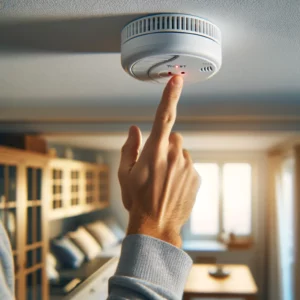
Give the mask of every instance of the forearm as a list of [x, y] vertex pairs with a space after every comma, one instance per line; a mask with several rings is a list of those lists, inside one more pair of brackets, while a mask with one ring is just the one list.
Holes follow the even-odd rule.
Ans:
[[142, 235], [130, 235], [123, 241], [122, 251], [119, 264], [115, 275], [110, 279], [109, 288], [109, 299], [135, 299], [139, 300], [150, 299], [165, 299], [178, 300], [182, 298], [183, 291], [186, 280], [192, 264], [190, 257], [183, 251], [170, 244], [148, 236]]

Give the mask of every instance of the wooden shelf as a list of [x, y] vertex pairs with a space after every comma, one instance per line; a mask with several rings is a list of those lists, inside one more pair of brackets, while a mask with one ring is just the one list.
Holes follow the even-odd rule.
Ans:
[[69, 209], [57, 209], [51, 212], [50, 216], [49, 217], [50, 220], [54, 220], [71, 217], [78, 215], [79, 215], [106, 208], [110, 205], [109, 204], [108, 202], [102, 204], [100, 203], [88, 205], [73, 206], [68, 208]]
[[15, 201], [9, 201], [11, 202], [1, 203], [0, 204], [0, 209], [5, 209], [16, 208], [16, 206], [17, 206]]
[[44, 264], [42, 263], [38, 264], [37, 264], [29, 268], [26, 268], [24, 271], [24, 272], [26, 275], [30, 273], [32, 273], [39, 269], [42, 269], [44, 266]]
[[30, 200], [29, 202], [28, 200], [26, 206], [28, 207], [32, 207], [41, 206], [42, 204], [41, 200]]
[[43, 242], [35, 242], [35, 243], [28, 245], [25, 246], [25, 250], [27, 251], [42, 247], [44, 244]]
[[[51, 209], [48, 216], [50, 220], [60, 219], [74, 216], [106, 208], [109, 204], [109, 193], [108, 166], [65, 159], [53, 159], [50, 163], [52, 182], [51, 205]], [[58, 170], [63, 174], [61, 179], [57, 179], [53, 178]], [[54, 189], [53, 186], [57, 186], [61, 186], [61, 193], [54, 193]], [[57, 201], [61, 201], [61, 207], [54, 208], [53, 205]]]
[[[40, 154], [4, 147], [0, 147], [0, 162], [4, 174], [1, 189], [6, 194], [1, 198], [0, 209], [5, 211], [1, 216], [4, 226], [7, 225], [7, 212], [12, 212], [14, 217], [14, 221], [16, 228], [16, 233], [13, 237], [9, 235], [14, 245], [13, 254], [15, 269], [16, 295], [16, 299], [21, 300], [26, 300], [28, 289], [32, 286], [36, 285], [38, 280], [41, 288], [43, 300], [48, 300], [48, 288], [46, 274], [44, 271], [45, 265], [45, 254], [48, 248], [47, 229], [47, 218], [45, 218], [45, 203], [49, 203], [49, 192], [50, 182], [48, 174], [49, 157]], [[26, 269], [26, 261], [30, 257], [30, 268]], [[34, 293], [33, 297], [37, 298], [40, 294]], [[27, 278], [28, 274], [36, 271], [36, 273], [31, 275]], [[27, 246], [27, 241], [34, 242]], [[30, 284], [27, 283], [30, 279]]]

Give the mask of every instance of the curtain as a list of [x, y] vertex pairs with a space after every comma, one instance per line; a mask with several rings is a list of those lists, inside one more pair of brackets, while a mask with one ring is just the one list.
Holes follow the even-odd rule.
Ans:
[[294, 252], [295, 256], [294, 265], [294, 289], [295, 293], [294, 298], [296, 299], [300, 299], [300, 145], [296, 145], [294, 149], [295, 155], [295, 178], [294, 182], [295, 186], [295, 202], [294, 217], [295, 221], [294, 228], [295, 226], [294, 241]]
[[277, 201], [279, 192], [278, 185], [278, 181], [280, 177], [280, 167], [282, 159], [280, 153], [271, 153], [268, 158], [269, 166], [269, 173], [268, 188], [269, 196], [268, 194], [267, 213], [267, 256], [268, 268], [267, 272], [268, 292], [268, 300], [282, 300], [282, 285], [280, 273], [280, 231], [279, 222], [278, 201]]
[[[269, 155], [269, 179], [268, 216], [268, 251], [267, 255], [268, 259], [268, 299], [273, 300], [291, 300], [300, 299], [300, 294], [297, 294], [297, 284], [300, 270], [297, 265], [296, 255], [298, 247], [300, 231], [297, 231], [299, 219], [299, 214], [297, 214], [297, 206], [300, 206], [297, 200], [297, 191], [300, 180], [300, 168], [297, 169], [297, 151], [290, 151], [288, 155], [278, 152]], [[300, 166], [299, 160], [298, 165]]]

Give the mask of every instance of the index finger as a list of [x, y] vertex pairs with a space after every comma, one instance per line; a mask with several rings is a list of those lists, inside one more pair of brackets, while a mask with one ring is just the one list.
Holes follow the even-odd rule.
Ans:
[[169, 137], [176, 119], [177, 107], [178, 102], [181, 94], [183, 83], [183, 78], [180, 76], [174, 76], [168, 83], [164, 90], [162, 98], [157, 110], [153, 126], [151, 132], [150, 136], [152, 140], [159, 142], [163, 140], [169, 140]]

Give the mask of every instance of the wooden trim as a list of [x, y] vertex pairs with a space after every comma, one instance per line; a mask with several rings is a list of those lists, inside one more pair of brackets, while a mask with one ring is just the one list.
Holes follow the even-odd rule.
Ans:
[[94, 163], [86, 162], [82, 161], [74, 160], [63, 158], [52, 158], [50, 161], [50, 167], [53, 168], [58, 168], [62, 169], [66, 166], [69, 168], [79, 169], [83, 167], [86, 167], [95, 168], [96, 164]]
[[[85, 123], [111, 123], [138, 122], [147, 123], [153, 121], [153, 114], [156, 109], [152, 106], [145, 107], [135, 106], [135, 111], [138, 112], [134, 115], [129, 111], [129, 107], [120, 107], [121, 114], [117, 114], [109, 108], [105, 107], [99, 116], [99, 110], [96, 109], [97, 115], [95, 115], [95, 110], [80, 108], [72, 110], [72, 116], [65, 117], [70, 114], [70, 111], [59, 108], [59, 112], [51, 110], [49, 115], [49, 108], [43, 110], [39, 109], [37, 114], [33, 115], [33, 108], [23, 108], [20, 110], [10, 109], [10, 115], [2, 118], [1, 123], [10, 124], [17, 122], [26, 124], [39, 123], [59, 123], [63, 124], [74, 123], [78, 124]], [[240, 104], [242, 100], [238, 100], [230, 104], [230, 108], [233, 105], [239, 105], [238, 114], [234, 115], [230, 112], [226, 110], [225, 113], [216, 114], [212, 109], [212, 108], [205, 105], [194, 105], [182, 108], [183, 112], [177, 118], [177, 122], [186, 122], [213, 121], [211, 122], [222, 121], [232, 122], [241, 121], [248, 121], [255, 122], [260, 121], [268, 123], [274, 121], [283, 121], [288, 122], [300, 120], [299, 116], [290, 110], [288, 115], [279, 115], [277, 110], [275, 110], [273, 115], [267, 115], [265, 111], [263, 111], [263, 115], [258, 109], [247, 114], [246, 109], [242, 109]], [[195, 111], [205, 111], [201, 115], [193, 113]], [[223, 106], [226, 101], [222, 103], [216, 101], [216, 105]], [[249, 107], [249, 103], [246, 103], [246, 107]]]
[[38, 269], [42, 269], [43, 268], [45, 264], [43, 263], [39, 263], [41, 264], [37, 264], [29, 268], [25, 269], [24, 274], [27, 275], [30, 273], [37, 271]]
[[[49, 221], [48, 223], [49, 215], [49, 207], [51, 203], [52, 186], [48, 184], [51, 180], [51, 169], [47, 166], [42, 168], [43, 177], [42, 180], [42, 187], [41, 193], [43, 201], [43, 205], [41, 207], [42, 232], [42, 242], [41, 240], [42, 248], [42, 261], [46, 266], [46, 256], [49, 250]], [[46, 268], [42, 268], [42, 282], [43, 292], [42, 296], [43, 296], [42, 300], [48, 300], [49, 296], [49, 289], [48, 280], [46, 272]]]
[[39, 242], [36, 242], [29, 245], [27, 245], [25, 246], [25, 250], [26, 252], [32, 250], [42, 247], [43, 247], [45, 242], [43, 241]]
[[16, 295], [16, 299], [24, 299], [24, 294], [26, 294], [26, 278], [24, 272], [26, 265], [26, 256], [25, 247], [27, 240], [27, 180], [26, 165], [23, 163], [18, 164], [17, 177], [17, 207], [18, 205], [17, 212], [17, 232], [18, 238], [17, 242], [18, 252], [18, 259], [17, 257], [19, 274], [18, 283], [19, 286], [18, 291], [18, 295]]
[[40, 200], [33, 200], [31, 201], [27, 201], [27, 207], [37, 207], [42, 205], [42, 201]]
[[16, 201], [7, 201], [6, 204], [6, 208], [10, 209], [11, 208], [16, 208], [17, 206]]
[[57, 209], [51, 212], [50, 217], [49, 215], [49, 220], [53, 220], [65, 218], [83, 214], [94, 211], [103, 209], [108, 207], [109, 205], [109, 203], [93, 203], [89, 205], [85, 204], [87, 205], [72, 206], [74, 207], [67, 209]]
[[16, 163], [18, 163], [26, 161], [30, 163], [47, 163], [51, 157], [50, 155], [42, 154], [35, 152], [19, 149], [11, 147], [1, 146], [0, 147], [0, 156], [1, 158], [0, 163], [4, 158], [7, 163], [6, 159], [10, 159], [12, 161]]

